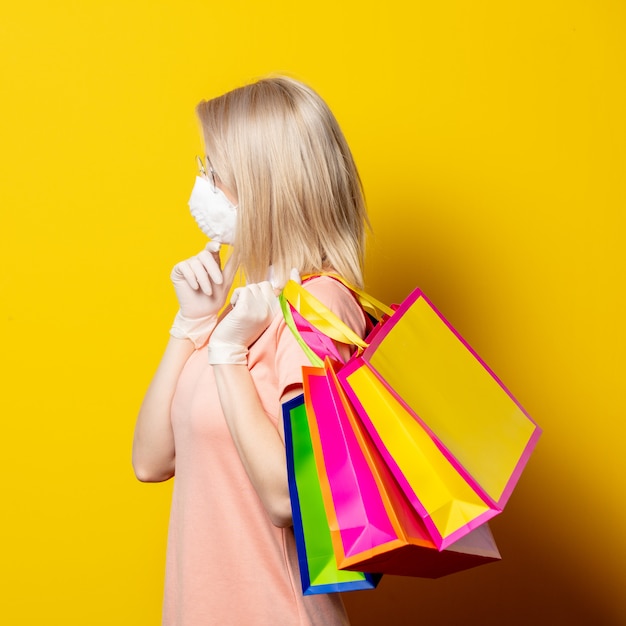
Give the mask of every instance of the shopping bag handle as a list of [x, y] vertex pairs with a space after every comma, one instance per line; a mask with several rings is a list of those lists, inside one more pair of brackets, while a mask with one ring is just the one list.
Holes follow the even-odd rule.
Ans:
[[323, 367], [323, 361], [310, 347], [306, 342], [298, 329], [292, 314], [291, 306], [282, 293], [279, 296], [279, 301], [286, 324], [305, 353], [314, 367]]
[[[375, 319], [379, 321], [385, 316], [392, 316], [393, 310], [388, 306], [367, 293], [351, 284], [338, 274], [330, 272], [321, 272], [302, 276], [303, 281], [312, 278], [323, 276], [328, 276], [341, 283], [355, 295], [363, 309]], [[323, 307], [322, 303], [319, 304]]]
[[[341, 343], [355, 346], [363, 350], [369, 345], [327, 307], [307, 290], [291, 279], [285, 286], [280, 297], [283, 313], [285, 313], [285, 302], [289, 304], [305, 319], [318, 330], [329, 337]], [[393, 314], [393, 310], [359, 289], [353, 287], [335, 274], [326, 274], [338, 280], [354, 293], [365, 310], [378, 320], [384, 316]]]

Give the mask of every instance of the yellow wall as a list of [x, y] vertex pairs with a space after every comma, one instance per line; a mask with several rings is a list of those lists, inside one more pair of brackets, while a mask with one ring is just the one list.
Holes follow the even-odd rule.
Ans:
[[505, 512], [492, 523], [504, 561], [437, 581], [386, 578], [378, 590], [346, 598], [355, 624], [625, 624], [624, 390], [626, 101], [626, 6], [617, 0], [370, 2], [320, 0], [316, 3], [227, 1], [37, 1], [8, 4], [0, 10], [1, 125], [0, 206], [3, 497], [1, 519], [0, 620], [8, 625], [147, 626], [158, 624], [170, 485], [145, 486], [134, 481], [129, 460], [134, 416], [163, 347], [176, 304], [167, 279], [171, 265], [199, 249], [204, 239], [187, 213], [186, 202], [195, 174], [193, 158], [200, 146], [193, 110], [195, 102], [272, 71], [287, 72], [311, 83], [329, 101], [349, 138], [365, 184], [375, 233], [368, 258], [367, 288], [383, 300], [398, 301], [419, 284], [504, 381], [546, 431]]

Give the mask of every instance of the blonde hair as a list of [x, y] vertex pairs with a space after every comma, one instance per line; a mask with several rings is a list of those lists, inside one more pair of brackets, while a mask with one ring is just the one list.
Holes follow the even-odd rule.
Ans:
[[357, 286], [362, 286], [365, 231], [368, 222], [361, 182], [349, 147], [333, 114], [319, 95], [301, 82], [285, 77], [270, 77], [236, 89], [216, 98], [198, 103], [196, 111], [202, 126], [208, 160], [223, 184], [238, 196], [238, 224], [234, 251], [248, 281], [265, 281], [270, 263], [277, 281], [285, 281], [291, 269], [296, 267], [302, 274], [333, 270]]

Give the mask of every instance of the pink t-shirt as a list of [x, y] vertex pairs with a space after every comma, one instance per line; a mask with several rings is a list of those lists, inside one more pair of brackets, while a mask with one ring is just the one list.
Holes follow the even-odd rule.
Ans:
[[[163, 621], [164, 626], [252, 626], [343, 625], [349, 623], [339, 594], [303, 596], [292, 528], [280, 529], [272, 524], [242, 465], [223, 416], [211, 367], [208, 362], [205, 348], [193, 353], [181, 374], [172, 407], [172, 420], [176, 452], [176, 471], [168, 541]], [[302, 382], [301, 367], [310, 363], [279, 314], [249, 351], [249, 368], [268, 419], [277, 427], [281, 414], [280, 396], [288, 386]], [[318, 277], [304, 285], [360, 335], [365, 333], [365, 317], [350, 292], [330, 277]]]

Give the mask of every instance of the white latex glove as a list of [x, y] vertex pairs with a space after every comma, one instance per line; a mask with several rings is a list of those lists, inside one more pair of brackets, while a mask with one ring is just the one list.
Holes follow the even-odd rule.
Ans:
[[222, 271], [219, 254], [220, 243], [209, 242], [203, 251], [193, 257], [177, 264], [173, 269], [170, 277], [172, 281], [180, 307], [170, 331], [171, 336], [182, 339], [190, 339], [196, 348], [202, 347], [217, 323], [217, 316], [224, 304], [235, 275], [235, 268], [229, 260]]
[[210, 365], [225, 364], [247, 365], [248, 349], [270, 324], [273, 319], [280, 311], [280, 306], [276, 292], [269, 280], [259, 283], [251, 284], [235, 290], [231, 299], [232, 309], [220, 322], [211, 336], [208, 347], [208, 357]]

